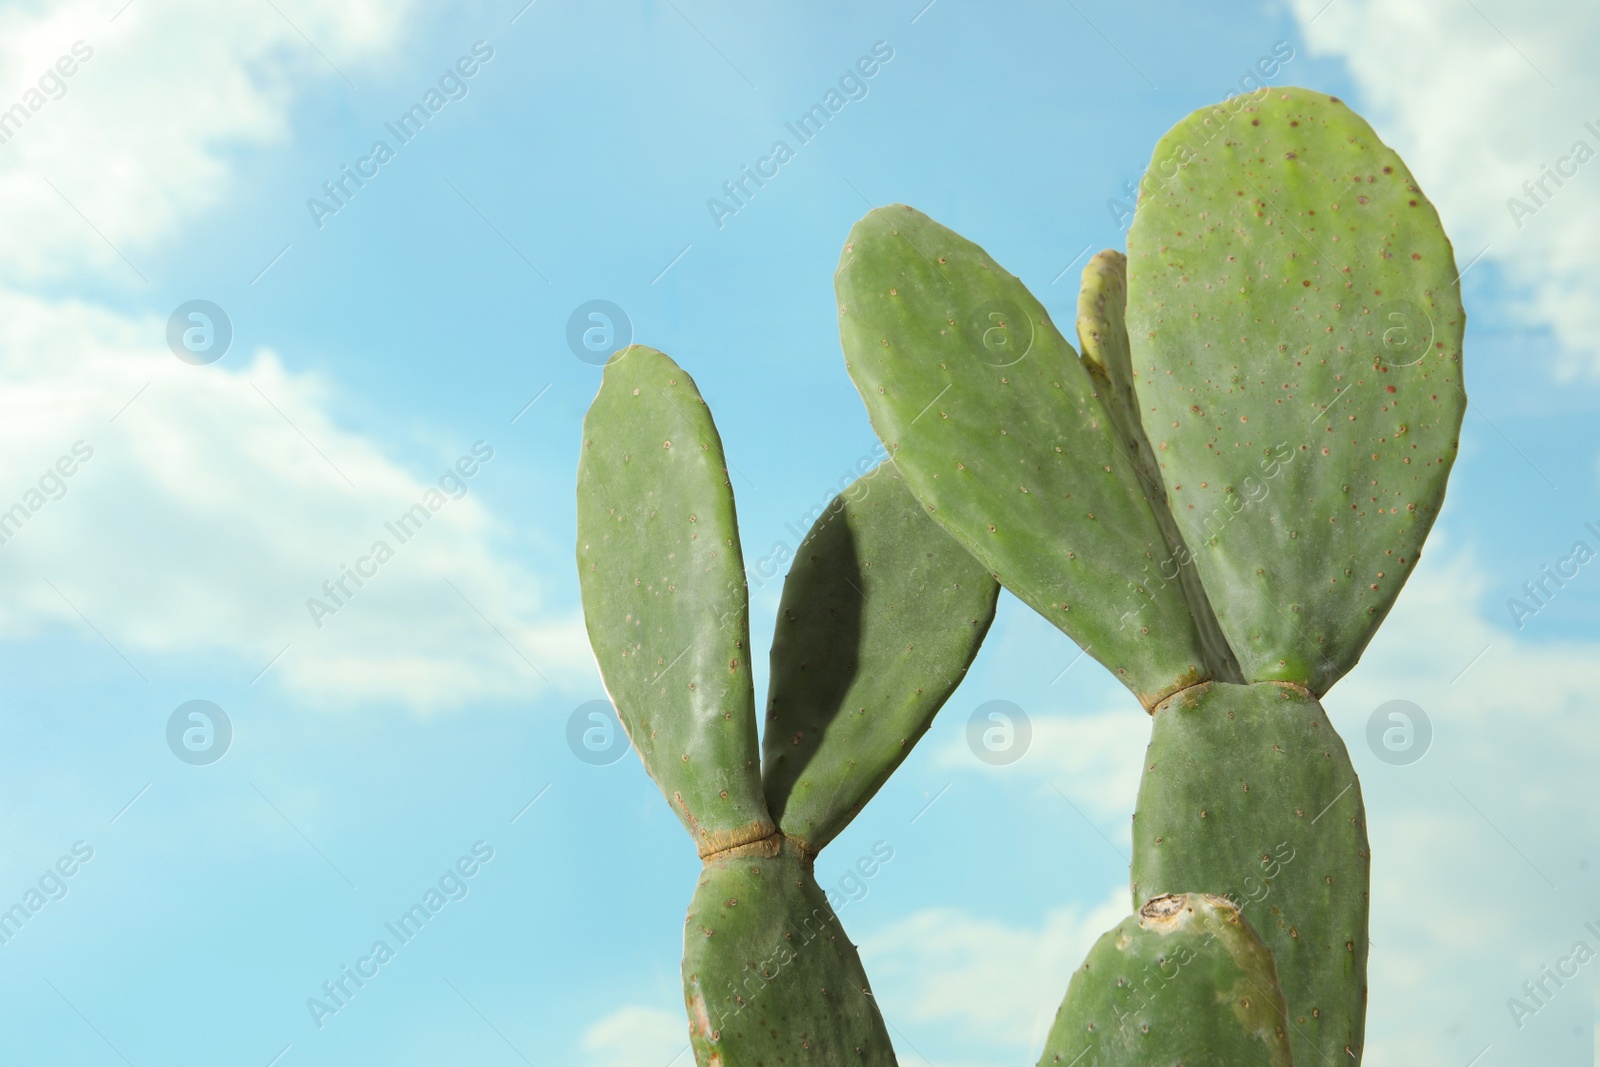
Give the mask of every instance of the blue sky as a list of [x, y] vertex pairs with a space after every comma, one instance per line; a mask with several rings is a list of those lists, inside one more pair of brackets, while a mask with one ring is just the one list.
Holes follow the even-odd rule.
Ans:
[[[1278, 47], [1294, 53], [1272, 80], [1340, 94], [1403, 154], [1442, 213], [1466, 272], [1468, 416], [1448, 501], [1419, 569], [1364, 661], [1325, 701], [1362, 774], [1374, 847], [1370, 1064], [1590, 1064], [1594, 976], [1584, 973], [1518, 1029], [1505, 1004], [1596, 923], [1600, 563], [1586, 565], [1535, 614], [1517, 620], [1506, 603], [1581, 540], [1600, 550], [1597, 461], [1600, 174], [1591, 162], [1520, 219], [1507, 201], [1594, 132], [1600, 16], [1538, 3], [1344, 0], [1255, 5], [909, 3], [756, 8], [716, 3], [264, 4], [225, 10], [193, 0], [0, 5], [0, 110], [42, 96], [0, 150], [0, 507], [22, 499], [79, 442], [93, 454], [1, 549], [0, 907], [18, 901], [79, 844], [93, 854], [0, 950], [0, 1026], [19, 1063], [688, 1065], [677, 966], [697, 862], [691, 845], [632, 755], [602, 767], [577, 760], [565, 742], [573, 709], [602, 695], [582, 630], [572, 556], [578, 428], [600, 374], [567, 346], [568, 317], [591, 299], [622, 307], [635, 340], [666, 350], [696, 376], [732, 461], [747, 562], [766, 556], [875, 444], [838, 349], [831, 276], [848, 227], [874, 204], [909, 202], [982, 244], [1064, 318], [1084, 258], [1125, 239], [1107, 203], [1140, 174], [1159, 135]], [[895, 855], [840, 916], [865, 957], [903, 1063], [947, 1067], [1032, 1063], [1069, 975], [1093, 939], [1126, 910], [1127, 830], [1148, 723], [1132, 698], [1058, 632], [1008, 596], [971, 674], [903, 768], [816, 864], [825, 887], [882, 840]], [[492, 853], [437, 915], [320, 1028], [305, 1005], [476, 846]], [[477, 446], [493, 457], [320, 628], [305, 606]], [[1023, 760], [988, 768], [964, 747], [966, 718], [992, 698], [1024, 707], [1035, 731]], [[1419, 763], [1392, 767], [1366, 748], [1367, 718], [1393, 698], [1425, 708], [1435, 737]], [[168, 316], [197, 298], [223, 308], [234, 336], [220, 361], [192, 366], [167, 348]], [[217, 763], [182, 763], [166, 743], [173, 709], [200, 698], [224, 708], [234, 736]], [[878, 68], [808, 144], [786, 129], [878, 48]], [[794, 153], [731, 217], [706, 204], [782, 138]], [[307, 205], [382, 138], [395, 151], [332, 216]], [[443, 105], [405, 145], [385, 128], [433, 89]], [[754, 643], [768, 643], [779, 584], [753, 591]]]

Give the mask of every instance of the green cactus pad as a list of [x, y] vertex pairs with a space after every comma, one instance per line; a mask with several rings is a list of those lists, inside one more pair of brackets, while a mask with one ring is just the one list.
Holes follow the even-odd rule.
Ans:
[[992, 621], [999, 588], [980, 565], [923, 511], [887, 462], [850, 485], [810, 530], [786, 579], [771, 655], [771, 692], [763, 741], [763, 771], [768, 807], [782, 831], [814, 854], [843, 829], [905, 758], [964, 675]]
[[1093, 377], [1114, 425], [1138, 461], [1147, 487], [1160, 488], [1158, 469], [1136, 446], [1142, 434], [1134, 391], [1130, 348], [1125, 321], [1127, 300], [1126, 256], [1109, 248], [1093, 256], [1082, 271], [1078, 301], [1076, 326], [1082, 362]]
[[894, 1067], [892, 1046], [857, 953], [813, 877], [807, 860], [793, 843], [776, 839], [711, 858], [705, 865], [686, 920], [683, 976], [692, 1047], [699, 1067], [788, 1067], [792, 1065]]
[[1177, 584], [1187, 602], [1217, 680], [1243, 681], [1241, 672], [1214, 615], [1189, 550], [1172, 515], [1158, 465], [1140, 419], [1126, 325], [1127, 290], [1126, 257], [1115, 250], [1105, 250], [1092, 257], [1082, 274], [1078, 303], [1077, 327], [1083, 363], [1097, 383], [1119, 437], [1141, 472], [1157, 523], [1172, 551], [1146, 574], [1151, 583]]
[[643, 763], [695, 840], [701, 855], [766, 837], [774, 832], [761, 789], [749, 651], [747, 599], [733, 498], [718, 432], [693, 380], [664, 353], [634, 345], [613, 356], [605, 368], [600, 390], [586, 417], [578, 478], [578, 563], [586, 625], [608, 693]]
[[1045, 1044], [1039, 1067], [1292, 1067], [1294, 1061], [1286, 1033], [1284, 997], [1277, 984], [1272, 955], [1232, 903], [1224, 898], [1193, 893], [1157, 897], [1100, 938], [1074, 975]]
[[1111, 669], [1149, 707], [1169, 692], [1217, 674], [1180, 586], [1150, 577], [1171, 553], [1149, 498], [1160, 489], [1148, 483], [1122, 441], [1094, 378], [1030, 292], [975, 245], [904, 204], [871, 211], [851, 231], [836, 274], [841, 336], [848, 366], [875, 428], [918, 501], [1003, 584]]
[[1463, 313], [1453, 252], [1435, 211], [1400, 158], [1336, 97], [1285, 87], [1193, 113], [1158, 143], [1129, 235], [1129, 333], [1144, 425], [1156, 450], [1174, 510], [1218, 618], [1247, 680], [1293, 681], [1321, 694], [1355, 662], [1413, 568], [1442, 500], [1466, 404], [1462, 376]]
[[1245, 686], [1213, 683], [1179, 695], [1156, 709], [1133, 825], [1132, 882], [1136, 906], [1169, 892], [1197, 890], [1234, 897], [1272, 951], [1289, 1010], [1296, 1062], [1358, 1064], [1362, 1053], [1365, 1011], [1370, 858], [1360, 786], [1345, 748], [1318, 701], [1295, 687], [1267, 682]]

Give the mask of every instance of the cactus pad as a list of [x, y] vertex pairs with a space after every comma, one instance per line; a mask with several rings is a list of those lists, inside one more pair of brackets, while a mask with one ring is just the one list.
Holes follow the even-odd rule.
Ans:
[[1164, 896], [1151, 901], [1099, 939], [1071, 980], [1045, 1045], [1038, 1067], [1290, 1067], [1294, 1063], [1285, 1030], [1284, 999], [1276, 980], [1272, 955], [1232, 903], [1225, 898], [1194, 893]]
[[1354, 664], [1412, 569], [1440, 506], [1466, 403], [1462, 378], [1463, 312], [1454, 257], [1436, 212], [1399, 156], [1336, 97], [1288, 88], [1257, 94], [1233, 114], [1221, 106], [1190, 115], [1158, 143], [1129, 234], [1129, 334], [1142, 417], [1171, 495], [1172, 509], [1246, 680], [1291, 680], [1320, 695]]
[[634, 345], [611, 357], [586, 421], [578, 478], [578, 562], [586, 624], [606, 688], [641, 760], [695, 840], [702, 855], [774, 833], [761, 790], [749, 649], [746, 590], [732, 495], [719, 435], [692, 379], [664, 353]]
[[1114, 250], [1105, 250], [1092, 257], [1082, 273], [1078, 306], [1077, 327], [1083, 364], [1095, 380], [1117, 434], [1141, 474], [1156, 518], [1171, 552], [1144, 570], [1146, 589], [1171, 585], [1179, 588], [1188, 605], [1217, 681], [1242, 681], [1240, 669], [1219, 626], [1192, 560], [1192, 555], [1171, 512], [1167, 490], [1140, 418], [1126, 324], [1127, 288], [1127, 257]]
[[857, 480], [812, 528], [785, 583], [774, 647], [763, 790], [748, 655], [747, 601], [732, 492], [715, 424], [691, 378], [661, 352], [635, 345], [611, 357], [588, 415], [578, 481], [578, 561], [588, 633], [608, 691], [642, 761], [695, 839], [704, 866], [686, 921], [683, 978], [694, 1055], [700, 1067], [858, 1064], [893, 1067], [895, 1057], [857, 954], [811, 874], [816, 853], [853, 818], [905, 757], [963, 675], [992, 621], [999, 585], [922, 510], [888, 464]]
[[872, 211], [850, 232], [836, 276], [841, 336], [848, 366], [874, 426], [913, 493], [939, 522], [1005, 586], [1073, 638], [1151, 706], [1169, 692], [1215, 675], [1204, 639], [1178, 584], [1152, 581], [1149, 574], [1172, 552], [1155, 514], [1161, 487], [1151, 484], [1117, 433], [1106, 396], [1035, 297], [977, 246], [909, 207], [898, 205]]
[[1235, 899], [1273, 953], [1290, 1014], [1290, 1032], [1299, 1063], [1360, 1063], [1366, 999], [1367, 930], [1370, 858], [1360, 786], [1347, 752], [1318, 701], [1295, 687], [1267, 682], [1246, 686], [1213, 683], [1181, 694], [1157, 708], [1134, 818], [1132, 880], [1136, 906], [1167, 893], [1198, 888]]
[[771, 655], [771, 692], [763, 745], [763, 770], [768, 806], [784, 834], [814, 853], [843, 828], [908, 754], [965, 673], [992, 621], [999, 587], [973, 558], [931, 520], [901, 483], [900, 473], [887, 462], [853, 483], [817, 521], [802, 544], [786, 580]]
[[746, 1065], [833, 1067], [837, 1064], [894, 1067], [893, 1049], [857, 954], [812, 875], [808, 858], [789, 842], [773, 840], [770, 847], [755, 845], [716, 857], [706, 863], [686, 919], [683, 977], [695, 1062], [706, 1067], [738, 1067]]

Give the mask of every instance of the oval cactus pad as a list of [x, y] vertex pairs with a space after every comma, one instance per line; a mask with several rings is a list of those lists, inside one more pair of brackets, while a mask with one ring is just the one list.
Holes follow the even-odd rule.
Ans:
[[1293, 1067], [1283, 993], [1279, 989], [1271, 953], [1229, 900], [1192, 892], [1154, 899], [1099, 939], [1072, 978], [1045, 1045], [1038, 1067]]
[[702, 855], [766, 837], [775, 832], [763, 799], [757, 760], [758, 745], [749, 657], [747, 597], [734, 505], [720, 439], [706, 405], [689, 375], [659, 351], [635, 345], [611, 357], [600, 390], [586, 417], [578, 478], [578, 564], [586, 624], [606, 688], [641, 760], [695, 840]]
[[873, 424], [913, 493], [937, 520], [1006, 587], [1078, 642], [1150, 706], [1166, 694], [1214, 675], [1205, 644], [1179, 585], [1151, 578], [1171, 552], [1150, 499], [1161, 495], [1117, 436], [1106, 396], [1035, 297], [979, 247], [910, 207], [895, 205], [872, 211], [852, 228], [835, 276], [841, 337], [848, 367]]
[[786, 580], [771, 654], [771, 688], [763, 746], [763, 771], [769, 809], [783, 832], [814, 854], [843, 829], [906, 757], [965, 674], [993, 619], [999, 588], [982, 566], [921, 509], [892, 464], [884, 463], [847, 487], [810, 529]]
[[1248, 680], [1290, 680], [1321, 694], [1354, 664], [1414, 566], [1442, 499], [1466, 404], [1462, 375], [1463, 312], [1453, 252], [1435, 211], [1404, 164], [1355, 113], [1333, 96], [1288, 87], [1255, 94], [1191, 114], [1158, 143], [1129, 235], [1129, 334], [1142, 420], [1162, 470], [1172, 507], [1224, 632]]

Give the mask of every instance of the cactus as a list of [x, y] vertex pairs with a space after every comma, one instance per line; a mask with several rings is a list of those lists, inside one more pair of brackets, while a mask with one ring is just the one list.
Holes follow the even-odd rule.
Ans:
[[1283, 993], [1279, 987], [1272, 954], [1230, 900], [1220, 896], [1189, 894], [1156, 897], [1098, 940], [1073, 978], [1046, 1043], [1046, 1062], [1054, 1067], [1120, 1067], [1127, 1064], [1182, 1064], [1186, 1067], [1292, 1067]]
[[883, 466], [854, 482], [814, 524], [785, 583], [772, 659], [768, 723], [759, 758], [748, 636], [748, 604], [732, 492], [716, 427], [692, 379], [661, 352], [635, 345], [612, 356], [586, 419], [578, 479], [578, 564], [587, 629], [605, 685], [641, 761], [696, 843], [704, 867], [686, 917], [683, 975], [692, 1046], [698, 1064], [894, 1064], [892, 1047], [859, 959], [811, 872], [817, 853], [849, 822], [905, 757], [960, 680], [991, 623], [999, 588], [918, 506], [892, 467]]
[[[1245, 896], [1276, 963], [1295, 1057], [1302, 1063], [1360, 1062], [1365, 1012], [1369, 852], [1358, 780], [1318, 700], [1355, 663], [1412, 569], [1441, 503], [1465, 408], [1460, 359], [1464, 319], [1452, 251], [1436, 214], [1399, 158], [1338, 99], [1297, 88], [1245, 96], [1193, 114], [1158, 143], [1129, 235], [1129, 256], [1103, 251], [1086, 267], [1076, 315], [1080, 357], [1025, 286], [974, 244], [905, 205], [874, 210], [851, 231], [836, 275], [841, 337], [850, 373], [906, 485], [932, 516], [1001, 582], [1114, 672], [1154, 718], [1139, 800], [1131, 876], [1136, 908], [1176, 893]], [[1081, 974], [1055, 1031], [1074, 1035], [1087, 1007], [1117, 995]], [[1105, 1063], [1149, 1063], [1129, 1047]], [[1042, 1064], [1070, 1049], [1048, 1043]]]

